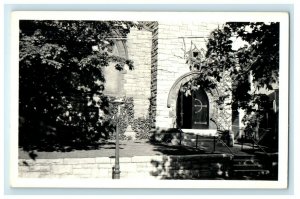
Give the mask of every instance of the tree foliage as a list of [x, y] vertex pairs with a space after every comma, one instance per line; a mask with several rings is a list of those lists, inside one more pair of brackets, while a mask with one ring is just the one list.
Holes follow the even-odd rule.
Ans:
[[[245, 110], [246, 114], [243, 120], [246, 124], [246, 130], [253, 131], [254, 127], [258, 125], [263, 119], [265, 114], [270, 108], [270, 104], [267, 94], [259, 91], [262, 87], [266, 90], [274, 90], [273, 86], [279, 84], [279, 23], [256, 23], [249, 22], [245, 23], [227, 23], [222, 29], [218, 29], [213, 32], [207, 44], [208, 49], [206, 57], [213, 60], [218, 68], [221, 74], [225, 71], [229, 72], [232, 82], [232, 106], [234, 110], [240, 108]], [[232, 41], [238, 39], [244, 42], [245, 46], [240, 46], [234, 50]]]
[[[114, 37], [126, 37], [134, 23], [130, 22], [116, 21], [51, 21], [21, 20], [20, 25], [19, 70], [19, 109], [20, 121], [19, 138], [20, 146], [29, 147], [61, 148], [67, 145], [77, 145], [84, 146], [103, 138], [107, 137], [113, 126], [105, 117], [109, 112], [109, 105], [108, 98], [103, 94], [104, 82], [109, 80], [109, 78], [105, 78], [102, 69], [111, 63], [115, 63], [116, 70], [122, 70], [126, 64], [131, 69], [134, 67], [132, 61], [126, 59], [112, 54], [112, 50], [114, 45]], [[105, 113], [99, 118], [98, 107]]]
[[[207, 42], [207, 50], [205, 56], [201, 59], [190, 58], [189, 62], [194, 65], [203, 66], [199, 68], [203, 72], [203, 76], [211, 77], [218, 82], [224, 81], [224, 75], [230, 76], [231, 82], [231, 88], [227, 88], [232, 92], [232, 107], [234, 111], [240, 108], [246, 110], [246, 114], [244, 121], [248, 126], [245, 128], [253, 129], [263, 118], [265, 112], [271, 108], [266, 94], [259, 92], [260, 89], [270, 90], [274, 89], [273, 85], [279, 84], [279, 23], [272, 22], [270, 23], [239, 22], [237, 23], [227, 23], [221, 28], [213, 30]], [[236, 48], [233, 47], [233, 43], [237, 38], [245, 44]], [[201, 85], [204, 78], [200, 76], [197, 83]], [[206, 80], [210, 80], [206, 77]], [[214, 88], [215, 86], [212, 82]]]

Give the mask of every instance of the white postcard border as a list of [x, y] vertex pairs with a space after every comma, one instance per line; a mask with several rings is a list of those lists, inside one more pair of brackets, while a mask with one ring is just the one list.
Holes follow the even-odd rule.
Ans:
[[[10, 183], [12, 187], [38, 187], [77, 188], [255, 188], [262, 189], [266, 188], [275, 189], [282, 189], [287, 188], [288, 170], [288, 113], [289, 80], [288, 76], [289, 56], [288, 52], [289, 46], [289, 27], [288, 14], [283, 12], [270, 12], [266, 13], [260, 12], [223, 12], [219, 13], [201, 12], [121, 12], [105, 11], [97, 12], [47, 11], [20, 11], [12, 13], [10, 41], [11, 41], [10, 78], [10, 161]], [[143, 20], [160, 21], [165, 20], [169, 22], [176, 20], [181, 20], [200, 19], [203, 21], [221, 22], [230, 21], [262, 21], [267, 22], [272, 21], [276, 21], [280, 22], [280, 64], [279, 105], [280, 109], [279, 120], [279, 137], [279, 172], [278, 181], [238, 181], [228, 180], [224, 181], [216, 180], [180, 180], [142, 180], [112, 180], [90, 179], [27, 179], [18, 177], [18, 81], [19, 35], [18, 21], [22, 19], [67, 20], [123, 20], [134, 21]]]

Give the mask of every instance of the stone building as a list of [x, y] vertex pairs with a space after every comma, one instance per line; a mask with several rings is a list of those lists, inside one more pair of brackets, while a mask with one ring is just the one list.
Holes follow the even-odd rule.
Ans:
[[122, 71], [117, 71], [111, 66], [105, 69], [107, 81], [105, 88], [106, 93], [112, 95], [124, 96], [133, 98], [134, 110], [134, 118], [151, 118], [152, 128], [159, 129], [180, 128], [190, 132], [195, 132], [206, 135], [211, 135], [215, 133], [217, 128], [232, 131], [232, 124], [238, 125], [238, 117], [236, 122], [233, 120], [231, 107], [226, 105], [226, 101], [220, 106], [217, 102], [221, 95], [227, 94], [226, 100], [231, 101], [231, 93], [226, 92], [226, 87], [230, 87], [230, 79], [224, 77], [223, 81], [214, 89], [209, 89], [202, 87], [187, 96], [180, 92], [181, 87], [189, 83], [192, 78], [199, 76], [199, 72], [193, 69], [186, 61], [188, 56], [203, 56], [206, 48], [206, 41], [212, 30], [216, 29], [220, 24], [216, 23], [194, 22], [160, 22], [143, 22], [143, 27], [141, 30], [132, 28], [127, 38], [116, 39], [114, 53], [132, 60], [135, 66], [134, 70], [126, 69]]

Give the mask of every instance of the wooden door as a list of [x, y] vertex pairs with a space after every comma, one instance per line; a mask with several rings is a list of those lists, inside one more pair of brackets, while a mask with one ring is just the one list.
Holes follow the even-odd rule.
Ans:
[[208, 129], [209, 125], [209, 103], [208, 98], [204, 90], [203, 89], [199, 89], [199, 90], [193, 92], [192, 95], [192, 116], [191, 123], [192, 129]]

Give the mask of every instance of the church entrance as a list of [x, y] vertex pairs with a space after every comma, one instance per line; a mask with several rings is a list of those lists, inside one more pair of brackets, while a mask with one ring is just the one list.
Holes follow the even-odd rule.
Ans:
[[209, 103], [207, 95], [205, 91], [201, 88], [197, 89], [199, 90], [192, 91], [188, 96], [185, 92], [179, 91], [177, 101], [177, 126], [181, 128], [182, 129], [208, 129], [209, 127]]

